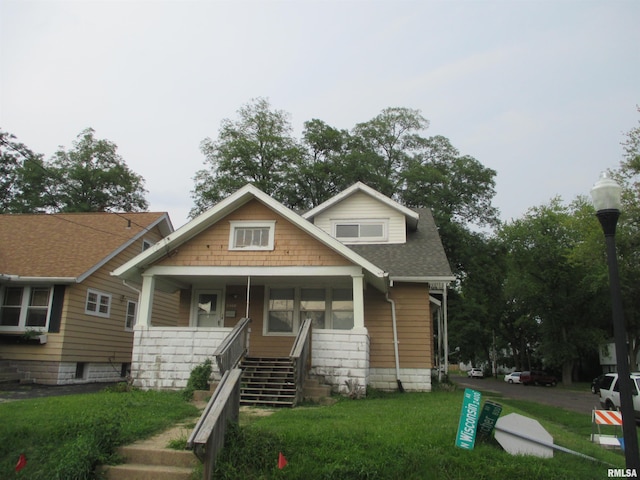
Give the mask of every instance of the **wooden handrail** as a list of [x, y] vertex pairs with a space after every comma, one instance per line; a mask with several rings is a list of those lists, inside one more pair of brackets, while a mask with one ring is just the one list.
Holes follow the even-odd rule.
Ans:
[[248, 326], [250, 322], [250, 318], [242, 318], [213, 353], [221, 375], [227, 371], [235, 367], [247, 351], [247, 344]]
[[239, 413], [241, 369], [236, 368], [225, 372], [219, 384], [197, 423], [187, 442], [187, 448], [192, 449], [194, 453], [203, 464], [203, 480], [209, 480], [212, 475], [217, 455], [223, 447], [226, 430], [229, 422], [237, 422]]
[[312, 348], [311, 343], [312, 319], [306, 319], [299, 331], [289, 356], [294, 364], [294, 371], [296, 387], [296, 402], [301, 401], [303, 397], [304, 383], [310, 364], [311, 350]]

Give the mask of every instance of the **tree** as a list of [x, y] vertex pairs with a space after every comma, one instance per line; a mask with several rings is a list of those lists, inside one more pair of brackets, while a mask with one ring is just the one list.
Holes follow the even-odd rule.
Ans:
[[576, 261], [572, 256], [578, 247], [584, 242], [586, 230], [592, 230], [597, 227], [592, 208], [584, 199], [577, 199], [568, 206], [562, 204], [559, 198], [555, 198], [547, 205], [531, 208], [524, 217], [501, 226], [498, 236], [507, 250], [507, 274], [505, 284], [506, 297], [514, 307], [515, 316], [509, 318], [509, 322], [518, 322], [528, 330], [537, 329], [540, 356], [546, 366], [561, 369], [564, 384], [571, 384], [575, 364], [587, 355], [591, 354], [606, 337], [602, 301], [594, 296], [587, 286], [591, 275], [591, 265]]
[[347, 152], [350, 137], [348, 131], [335, 129], [319, 119], [313, 119], [304, 123], [301, 155], [294, 159], [294, 163], [287, 167], [283, 190], [284, 202], [291, 207], [301, 209], [313, 208], [352, 184], [345, 168], [341, 163]]
[[282, 201], [283, 197], [283, 183], [288, 171], [288, 166], [297, 164], [302, 151], [291, 135], [291, 127], [287, 114], [279, 110], [272, 110], [267, 99], [257, 98], [239, 109], [237, 120], [223, 119], [217, 140], [206, 138], [201, 144], [201, 149], [206, 158], [205, 162], [210, 168], [198, 171], [194, 179], [196, 184], [192, 194], [196, 204], [191, 212], [192, 216], [201, 212], [246, 184], [251, 183], [266, 193]]
[[117, 153], [117, 146], [112, 141], [95, 139], [93, 129], [89, 128], [81, 132], [73, 144], [73, 148], [67, 151], [62, 148], [55, 153], [49, 168], [51, 175], [56, 181], [53, 193], [57, 210], [64, 212], [142, 211], [149, 207], [145, 198], [144, 179], [129, 169], [122, 158]]
[[420, 133], [428, 128], [429, 123], [418, 110], [401, 107], [392, 107], [385, 109], [373, 119], [356, 125], [353, 130], [352, 135], [357, 140], [352, 143], [352, 152], [367, 164], [373, 181], [371, 186], [387, 196], [397, 198], [402, 186], [402, 173], [411, 159], [421, 151], [424, 141]]
[[0, 213], [36, 213], [49, 211], [53, 205], [50, 193], [52, 182], [44, 164], [42, 155], [36, 154], [23, 144], [16, 141], [16, 136], [0, 130]]

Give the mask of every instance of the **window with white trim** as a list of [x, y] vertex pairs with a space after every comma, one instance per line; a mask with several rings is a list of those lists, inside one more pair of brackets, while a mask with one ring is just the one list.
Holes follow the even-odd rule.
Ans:
[[353, 300], [352, 288], [328, 288], [274, 287], [266, 289], [267, 301], [266, 316], [264, 333], [274, 335], [291, 335], [297, 333], [303, 320], [310, 318], [313, 322], [313, 328], [322, 329], [335, 329], [348, 330], [354, 327]]
[[2, 302], [0, 306], [0, 331], [12, 331], [19, 332], [27, 330], [47, 331], [50, 314], [52, 299], [52, 288], [47, 286], [6, 286], [1, 290], [2, 298]]
[[107, 318], [110, 316], [111, 296], [110, 294], [91, 289], [88, 289], [87, 294], [85, 308], [85, 313], [91, 315]]
[[370, 219], [365, 220], [336, 220], [332, 221], [334, 237], [346, 243], [385, 242], [388, 238], [388, 220], [382, 219]]
[[129, 300], [128, 299], [127, 304], [125, 319], [125, 331], [132, 331], [134, 327], [137, 309], [137, 302]]
[[229, 250], [274, 250], [274, 244], [275, 221], [230, 221], [230, 227]]

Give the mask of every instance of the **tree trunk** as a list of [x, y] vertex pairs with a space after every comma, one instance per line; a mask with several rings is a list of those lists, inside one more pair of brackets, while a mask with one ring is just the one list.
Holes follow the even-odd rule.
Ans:
[[562, 370], [562, 381], [563, 385], [568, 386], [572, 385], [572, 375], [574, 363], [573, 360], [568, 360], [564, 362], [563, 361]]

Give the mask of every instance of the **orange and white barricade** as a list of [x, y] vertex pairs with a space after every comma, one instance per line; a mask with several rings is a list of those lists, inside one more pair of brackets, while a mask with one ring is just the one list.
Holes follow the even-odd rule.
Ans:
[[[592, 428], [591, 441], [599, 444], [605, 447], [614, 448], [621, 448], [620, 440], [623, 436], [622, 429], [622, 417], [621, 412], [609, 410], [600, 410], [594, 409], [592, 412]], [[603, 431], [608, 431], [608, 434], [603, 433]]]

